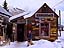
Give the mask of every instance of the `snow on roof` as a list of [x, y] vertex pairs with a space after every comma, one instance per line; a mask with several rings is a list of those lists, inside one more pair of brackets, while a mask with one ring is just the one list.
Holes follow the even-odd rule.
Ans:
[[12, 16], [9, 12], [7, 12], [4, 8], [0, 6], [0, 12], [7, 15]]
[[42, 7], [43, 3], [38, 6], [34, 8], [36, 9], [31, 10], [31, 13], [24, 16], [24, 19], [32, 16], [33, 15]]
[[19, 17], [29, 14], [31, 12], [23, 12], [25, 13], [21, 13], [17, 15], [10, 17], [9, 20], [10, 21]]
[[9, 8], [9, 13], [13, 15], [12, 16], [18, 15], [19, 14], [25, 12], [24, 10], [19, 8], [15, 8], [10, 6], [11, 7], [7, 7]]
[[[12, 17], [8, 20], [12, 20], [18, 17], [19, 17], [23, 16], [24, 18], [24, 19], [32, 16], [33, 15], [42, 7], [43, 3], [40, 3], [40, 4], [32, 9], [29, 9], [29, 11], [22, 13], [13, 17]], [[28, 12], [29, 14], [26, 13]], [[24, 16], [24, 14], [25, 14], [25, 15]]]
[[32, 9], [29, 9], [27, 12], [21, 13], [17, 15], [13, 16], [9, 18], [9, 21], [22, 16], [25, 18], [31, 17], [39, 8], [44, 4], [42, 3], [41, 2], [38, 6]]

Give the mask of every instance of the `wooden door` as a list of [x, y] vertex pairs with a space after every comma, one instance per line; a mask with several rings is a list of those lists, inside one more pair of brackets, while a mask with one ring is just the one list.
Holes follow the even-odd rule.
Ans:
[[17, 41], [21, 42], [24, 41], [24, 24], [17, 24]]

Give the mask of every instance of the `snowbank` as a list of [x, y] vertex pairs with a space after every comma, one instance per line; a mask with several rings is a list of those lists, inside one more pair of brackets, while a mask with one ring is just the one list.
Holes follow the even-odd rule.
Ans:
[[31, 45], [27, 47], [28, 42], [27, 41], [21, 42], [19, 42], [15, 41], [10, 43], [10, 46], [9, 43], [6, 45], [2, 47], [0, 47], [1, 48], [64, 48], [64, 40], [63, 40], [60, 38], [58, 39], [53, 42], [48, 41], [43, 39], [36, 41], [31, 41], [35, 44], [33, 45]]
[[56, 48], [52, 42], [45, 40], [42, 39], [40, 40], [33, 45], [32, 45], [26, 48]]
[[57, 39], [57, 41], [56, 39], [54, 43], [53, 41], [53, 43], [56, 48], [64, 48], [64, 41], [61, 39]]
[[64, 40], [64, 31], [61, 32], [61, 37], [58, 37], [63, 40]]
[[57, 48], [64, 48], [64, 31], [62, 31], [61, 34], [60, 38], [59, 36], [57, 40], [55, 40], [54, 44], [56, 47]]

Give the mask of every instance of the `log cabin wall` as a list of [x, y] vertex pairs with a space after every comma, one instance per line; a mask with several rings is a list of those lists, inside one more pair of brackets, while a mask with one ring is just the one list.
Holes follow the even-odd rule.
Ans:
[[18, 18], [12, 21], [12, 22], [16, 24], [16, 28], [15, 26], [16, 30], [16, 41], [17, 39], [17, 24], [20, 23], [24, 23], [24, 40], [27, 40], [27, 35], [29, 34], [27, 34], [30, 29], [32, 32], [33, 37], [31, 38], [34, 40], [43, 39], [52, 40], [56, 40], [58, 36], [58, 16], [46, 3], [38, 9], [36, 13], [35, 13], [30, 17], [25, 19], [21, 17]]
[[1, 40], [5, 40], [6, 39], [6, 35], [7, 29], [6, 31], [8, 21], [9, 19], [9, 17], [5, 15], [0, 13], [0, 36]]
[[[25, 39], [26, 35], [25, 37], [25, 31], [21, 31], [25, 29], [24, 25], [25, 27], [25, 22], [23, 17], [20, 17], [11, 21], [13, 24], [13, 28], [12, 26], [14, 35], [14, 40], [21, 41], [22, 41], [21, 39], [23, 38], [21, 37], [23, 34], [24, 38], [23, 36], [24, 39], [23, 40], [27, 40]], [[22, 32], [24, 33], [20, 35], [19, 33]], [[19, 27], [21, 28], [18, 28]]]
[[[41, 8], [39, 8], [39, 10], [35, 14], [30, 17], [26, 19], [28, 20], [28, 23], [27, 26], [28, 26], [28, 24], [32, 26], [29, 26], [29, 28], [31, 28], [32, 31], [32, 34], [33, 34], [33, 39], [40, 39], [43, 38], [48, 40], [54, 40], [57, 39], [58, 36], [58, 15], [47, 4], [44, 4]], [[47, 34], [48, 34], [48, 36], [47, 35], [43, 35], [42, 37], [41, 33], [43, 29], [44, 28], [44, 30], [47, 30], [47, 29], [40, 25], [43, 24], [47, 23], [48, 24], [48, 28], [50, 28], [48, 29], [48, 33]], [[41, 14], [51, 14], [52, 13], [53, 15], [51, 15], [52, 17], [44, 15], [45, 16], [45, 18], [43, 17], [43, 15], [39, 15], [39, 16], [42, 16], [43, 18], [42, 18], [39, 20], [38, 16], [36, 19], [35, 15], [38, 13], [38, 14], [41, 13]], [[41, 19], [41, 22], [40, 22]], [[38, 20], [38, 21], [37, 20]], [[46, 26], [46, 25], [45, 25]], [[43, 27], [43, 28], [42, 28]], [[42, 28], [42, 29], [41, 29]], [[28, 29], [29, 30], [29, 29]], [[46, 31], [45, 32], [46, 32]], [[45, 34], [46, 34], [46, 33]]]

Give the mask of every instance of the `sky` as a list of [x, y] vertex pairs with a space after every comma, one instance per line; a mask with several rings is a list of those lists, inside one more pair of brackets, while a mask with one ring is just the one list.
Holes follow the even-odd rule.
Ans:
[[[63, 22], [64, 18], [63, 19], [64, 12], [64, 0], [6, 0], [8, 4], [8, 7], [13, 7], [17, 8], [15, 7], [26, 10], [32, 10], [37, 8], [34, 8], [44, 3], [47, 3], [49, 7], [50, 6], [53, 10], [55, 7], [57, 14], [59, 14], [58, 11], [61, 10], [61, 15], [62, 13], [61, 19], [62, 17], [61, 21], [62, 19], [62, 23], [64, 26], [64, 20]], [[2, 6], [4, 1], [5, 0], [0, 0], [0, 5]]]
[[[6, 0], [8, 4], [8, 6], [18, 7], [18, 8], [26, 8], [26, 7], [29, 8], [29, 7], [32, 8], [31, 6], [35, 6], [38, 5], [39, 3], [47, 3], [50, 7], [57, 8], [59, 9], [60, 7], [59, 6], [61, 6], [61, 9], [64, 10], [62, 6], [64, 6], [64, 5], [62, 5], [64, 3], [58, 4], [59, 2], [61, 2], [62, 0], [60, 0], [58, 1], [58, 0]], [[3, 5], [4, 0], [0, 0], [0, 5]], [[56, 6], [55, 5], [56, 5]], [[62, 6], [61, 5], [62, 5]], [[54, 7], [55, 6], [55, 7]]]

